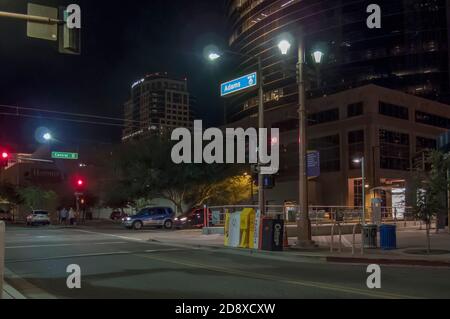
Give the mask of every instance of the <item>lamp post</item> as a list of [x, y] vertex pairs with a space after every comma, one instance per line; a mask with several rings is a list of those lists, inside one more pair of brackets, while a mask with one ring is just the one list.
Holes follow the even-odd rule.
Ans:
[[359, 164], [361, 165], [362, 185], [362, 222], [363, 228], [365, 225], [365, 210], [366, 206], [365, 191], [366, 187], [365, 178], [365, 161], [364, 157], [360, 157], [362, 158], [357, 158], [353, 160], [354, 163]]
[[[309, 216], [308, 191], [307, 160], [307, 124], [306, 101], [305, 72], [305, 46], [304, 39], [302, 36], [298, 42], [298, 59], [297, 68], [298, 78], [297, 80], [299, 96], [299, 138], [299, 213], [297, 221], [297, 246], [302, 247], [310, 247], [314, 246], [314, 242], [312, 241], [311, 222]], [[278, 45], [278, 47], [283, 55], [287, 55], [291, 47], [291, 43], [287, 40], [281, 40]], [[320, 64], [324, 56], [323, 52], [316, 50], [312, 55], [315, 63]]]
[[[262, 71], [262, 61], [260, 56], [253, 56], [232, 51], [226, 50], [221, 52], [213, 51], [208, 53], [208, 59], [212, 61], [216, 61], [222, 57], [223, 53], [226, 53], [239, 56], [257, 60], [257, 71], [259, 80], [258, 83], [258, 98], [259, 102], [258, 115], [258, 125], [259, 129], [264, 129], [264, 79]], [[261, 167], [262, 169], [263, 165], [261, 162], [260, 156], [258, 156], [258, 182], [259, 189], [258, 194], [258, 204], [261, 214], [265, 215], [265, 205], [264, 182], [264, 175], [262, 175]], [[258, 155], [259, 155], [261, 149], [258, 149]]]

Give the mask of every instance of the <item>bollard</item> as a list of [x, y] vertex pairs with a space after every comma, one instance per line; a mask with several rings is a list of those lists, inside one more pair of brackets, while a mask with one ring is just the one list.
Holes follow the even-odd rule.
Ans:
[[3, 290], [4, 270], [4, 259], [5, 247], [4, 249], [5, 241], [5, 225], [3, 221], [0, 221], [0, 299], [2, 299], [3, 295]]

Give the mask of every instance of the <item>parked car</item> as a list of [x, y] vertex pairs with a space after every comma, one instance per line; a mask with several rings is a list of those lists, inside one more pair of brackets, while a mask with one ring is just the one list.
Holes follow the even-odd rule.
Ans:
[[174, 224], [175, 214], [171, 208], [167, 207], [148, 207], [150, 208], [145, 208], [139, 211], [136, 215], [123, 218], [123, 224], [126, 228], [131, 229], [139, 230], [145, 227], [150, 226], [168, 229], [172, 229]]
[[[176, 218], [175, 219], [175, 226], [177, 229], [190, 228], [203, 228], [204, 226], [204, 208], [193, 208], [187, 213], [183, 214]], [[211, 217], [211, 212], [208, 208], [208, 212], [209, 220]]]
[[49, 213], [48, 211], [40, 210], [34, 210], [26, 217], [26, 221], [28, 226], [43, 225], [50, 225], [51, 223]]
[[110, 216], [110, 219], [113, 220], [122, 220], [124, 218], [128, 217], [128, 214], [125, 213], [120, 211], [113, 211]]
[[2, 210], [0, 210], [0, 221], [12, 221], [12, 214], [10, 212]]

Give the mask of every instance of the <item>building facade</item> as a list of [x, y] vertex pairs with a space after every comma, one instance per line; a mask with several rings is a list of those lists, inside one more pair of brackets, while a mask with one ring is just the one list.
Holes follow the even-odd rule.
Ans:
[[165, 73], [154, 73], [146, 76], [142, 79], [134, 83], [131, 88], [131, 96], [124, 106], [124, 110], [125, 128], [123, 132], [123, 141], [138, 138], [142, 138], [154, 134], [160, 134], [169, 133], [174, 129], [180, 127], [193, 128], [193, 107], [195, 100], [189, 93], [187, 86], [187, 79], [178, 79], [170, 77]]
[[[361, 87], [310, 100], [308, 106], [308, 151], [319, 151], [321, 172], [319, 177], [311, 179], [309, 183], [309, 197], [311, 205], [324, 206], [346, 206], [357, 207], [362, 205], [362, 188], [366, 187], [366, 203], [370, 203], [370, 199], [374, 197], [382, 199], [384, 207], [393, 207], [401, 201], [404, 205], [412, 205], [412, 195], [411, 191], [416, 170], [423, 151], [436, 148], [438, 137], [450, 128], [450, 106], [401, 92], [373, 85], [367, 85]], [[299, 168], [298, 159], [298, 125], [297, 106], [274, 109], [267, 112], [268, 127], [280, 128], [280, 170], [276, 178], [276, 185], [274, 189], [266, 191], [266, 197], [269, 203], [278, 204], [297, 201]], [[235, 123], [238, 127], [254, 127], [257, 119], [247, 118]], [[365, 161], [365, 185], [363, 185], [361, 165], [353, 161], [363, 157]]]
[[[310, 81], [308, 93], [311, 98], [333, 93], [371, 83], [446, 103], [450, 103], [449, 68], [449, 35], [448, 31], [449, 11], [449, 3], [445, 0], [381, 0], [376, 2], [382, 9], [382, 29], [369, 29], [367, 25], [368, 14], [365, 8], [374, 1], [340, 0], [227, 0], [226, 5], [230, 28], [230, 36], [229, 43], [232, 50], [262, 58], [265, 87], [265, 106], [267, 110], [281, 106], [288, 106], [298, 102], [295, 66], [298, 60], [295, 49], [301, 32], [304, 37]], [[233, 97], [228, 100], [228, 122], [233, 122], [257, 113], [257, 92], [255, 91]], [[285, 36], [289, 37], [293, 45], [287, 57], [282, 56], [277, 46], [278, 41]], [[238, 67], [239, 72], [245, 73], [256, 69], [254, 60], [242, 58]], [[326, 54], [320, 67], [313, 66], [311, 54], [315, 50], [320, 50]]]

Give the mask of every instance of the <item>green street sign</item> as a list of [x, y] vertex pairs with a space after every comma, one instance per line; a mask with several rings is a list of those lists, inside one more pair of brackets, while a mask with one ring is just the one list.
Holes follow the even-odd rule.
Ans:
[[79, 158], [79, 154], [77, 153], [59, 152], [52, 152], [52, 158], [55, 159], [72, 160], [78, 160]]

